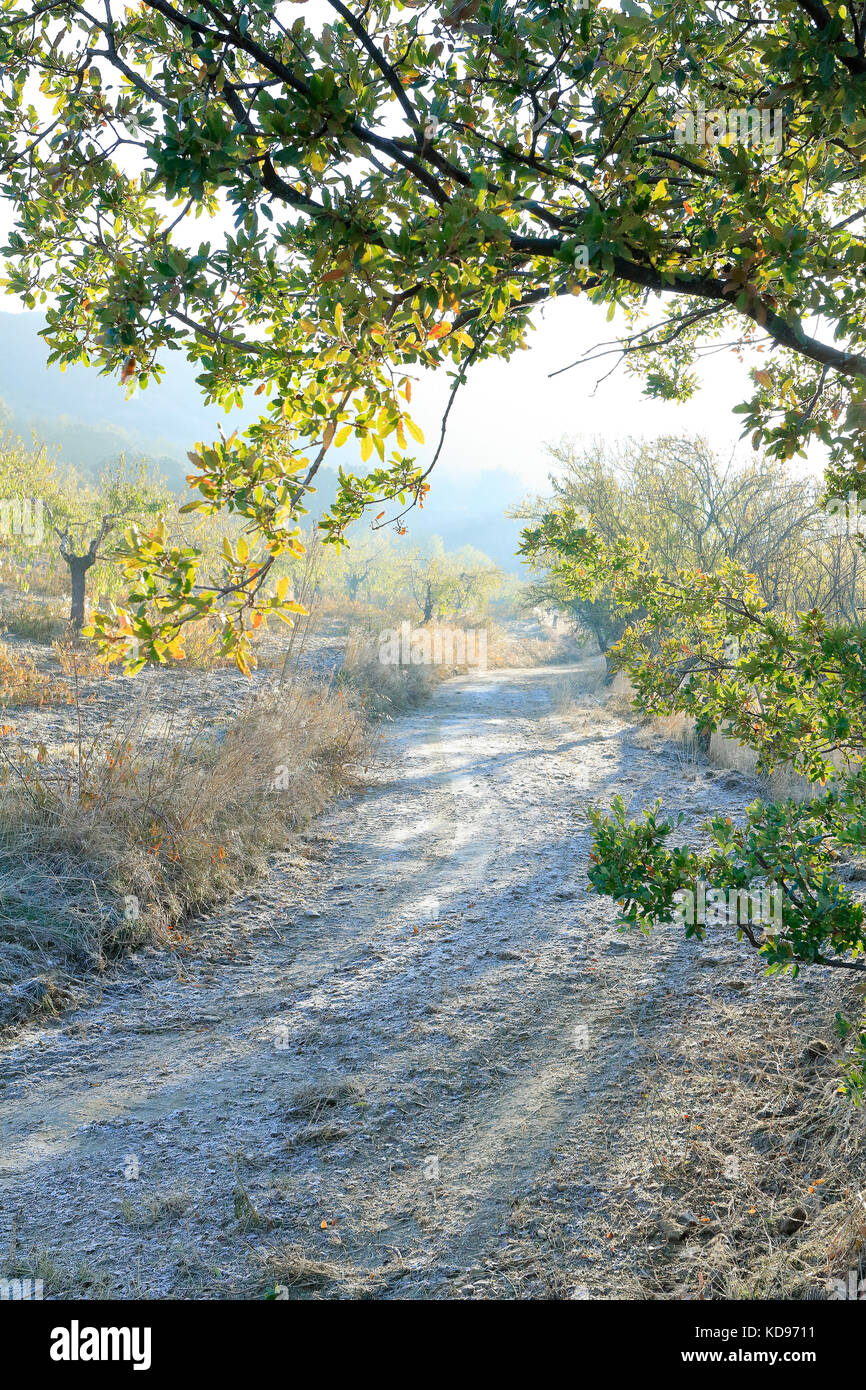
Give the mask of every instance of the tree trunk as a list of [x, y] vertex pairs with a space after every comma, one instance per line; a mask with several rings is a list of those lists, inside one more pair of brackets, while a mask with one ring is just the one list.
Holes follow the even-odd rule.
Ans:
[[74, 629], [77, 633], [85, 623], [85, 580], [86, 572], [94, 562], [93, 558], [88, 555], [78, 556], [68, 554], [65, 558], [70, 569], [72, 590], [70, 621]]

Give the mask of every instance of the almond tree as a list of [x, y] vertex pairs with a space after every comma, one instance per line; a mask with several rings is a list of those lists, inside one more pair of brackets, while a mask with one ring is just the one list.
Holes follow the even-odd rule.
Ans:
[[86, 577], [88, 571], [101, 557], [100, 548], [120, 518], [114, 515], [105, 515], [101, 517], [89, 542], [85, 539], [89, 528], [87, 522], [65, 519], [61, 525], [56, 523], [49, 509], [49, 520], [58, 539], [60, 552], [70, 571], [71, 589], [70, 623], [75, 632], [80, 632], [85, 623], [85, 599]]

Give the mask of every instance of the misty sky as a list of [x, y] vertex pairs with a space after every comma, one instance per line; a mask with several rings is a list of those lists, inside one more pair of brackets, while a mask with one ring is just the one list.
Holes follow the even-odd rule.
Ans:
[[[437, 473], [475, 474], [497, 466], [518, 476], [527, 486], [542, 486], [549, 470], [543, 444], [566, 436], [647, 437], [670, 432], [701, 432], [727, 455], [739, 437], [739, 418], [731, 414], [732, 407], [749, 392], [747, 368], [730, 352], [705, 360], [702, 366], [703, 389], [684, 405], [649, 400], [642, 395], [640, 381], [622, 368], [596, 386], [599, 377], [610, 369], [614, 358], [575, 368], [551, 379], [549, 374], [567, 365], [596, 344], [610, 338], [614, 324], [606, 324], [604, 309], [570, 296], [536, 311], [530, 351], [516, 353], [510, 362], [487, 362], [475, 367], [452, 412], [448, 439]], [[427, 443], [418, 456], [430, 457], [449, 384], [442, 372], [422, 379], [413, 395], [413, 413], [425, 431]], [[147, 401], [159, 414], [159, 387], [149, 386]], [[0, 305], [4, 311], [20, 311], [20, 302], [2, 295]], [[738, 445], [745, 454], [748, 442]]]

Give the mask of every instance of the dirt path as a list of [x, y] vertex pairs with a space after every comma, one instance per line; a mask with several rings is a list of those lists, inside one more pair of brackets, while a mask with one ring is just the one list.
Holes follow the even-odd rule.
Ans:
[[[585, 810], [621, 791], [635, 812], [657, 796], [697, 820], [722, 805], [736, 813], [755, 793], [747, 781], [694, 768], [641, 743], [633, 724], [606, 711], [587, 667], [500, 671], [449, 681], [420, 712], [389, 727], [367, 794], [330, 811], [305, 841], [305, 872], [287, 855], [268, 880], [216, 918], [210, 948], [167, 970], [164, 957], [140, 960], [107, 985], [100, 1003], [51, 1024], [29, 1027], [3, 1055], [0, 1095], [0, 1273], [30, 1272], [45, 1279], [45, 1296], [254, 1297], [275, 1283], [294, 1296], [624, 1296], [641, 1273], [629, 1248], [628, 1223], [659, 1205], [644, 1163], [649, 1148], [683, 1149], [696, 1119], [660, 1094], [672, 1075], [686, 1076], [690, 1021], [707, 994], [704, 949], [669, 931], [634, 940], [617, 931], [613, 906], [585, 892], [589, 836]], [[766, 983], [733, 942], [713, 943], [715, 1007], [748, 1015], [757, 1041], [773, 1026]], [[773, 1000], [791, 1002], [786, 987], [775, 984]], [[562, 712], [569, 690], [577, 692], [577, 708]]]

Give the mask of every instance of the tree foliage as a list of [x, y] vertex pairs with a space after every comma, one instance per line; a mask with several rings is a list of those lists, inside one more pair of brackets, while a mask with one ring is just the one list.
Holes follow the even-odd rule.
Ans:
[[[580, 446], [567, 439], [547, 450], [555, 467], [549, 496], [526, 500], [515, 514], [537, 523], [547, 512], [570, 507], [591, 523], [595, 534], [610, 543], [635, 535], [647, 541], [647, 558], [663, 575], [674, 575], [678, 568], [714, 569], [725, 558], [734, 557], [754, 576], [758, 594], [769, 608], [792, 615], [802, 609], [818, 608], [830, 621], [856, 621], [866, 599], [864, 558], [855, 531], [856, 519], [840, 507], [838, 517], [830, 517], [821, 505], [820, 488], [811, 477], [794, 477], [783, 462], [760, 455], [744, 462], [719, 456], [703, 438], [671, 436], [651, 441], [628, 440], [612, 444], [600, 438]], [[584, 597], [554, 565], [532, 585], [536, 601], [551, 601], [571, 612], [605, 652], [623, 635], [628, 619], [611, 591]]]
[[[286, 604], [267, 579], [278, 555], [298, 553], [304, 494], [327, 450], [354, 442], [368, 473], [345, 471], [324, 531], [338, 544], [351, 520], [373, 505], [380, 525], [422, 499], [434, 458], [411, 416], [411, 383], [423, 369], [445, 365], [457, 388], [472, 361], [525, 347], [532, 307], [573, 292], [627, 313], [632, 325], [619, 345], [656, 395], [682, 397], [694, 388], [690, 366], [705, 348], [764, 343], [770, 351], [741, 410], [746, 428], [772, 456], [788, 457], [813, 438], [829, 448], [834, 491], [855, 487], [866, 462], [862, 413], [866, 386], [861, 286], [866, 249], [858, 198], [865, 141], [866, 28], [856, 7], [815, 0], [769, 0], [763, 9], [743, 0], [623, 0], [622, 11], [577, 0], [460, 0], [452, 6], [370, 0], [364, 7], [328, 0], [329, 23], [318, 24], [274, 0], [0, 0], [0, 176], [16, 220], [7, 249], [8, 287], [29, 305], [45, 303], [52, 360], [92, 362], [130, 388], [160, 377], [173, 350], [197, 361], [206, 398], [227, 407], [259, 392], [266, 410], [246, 435], [192, 450], [194, 506], [239, 517], [253, 544], [233, 555], [231, 583], [214, 582], [195, 547], [177, 550], [160, 531], [130, 530], [126, 544], [134, 597], [121, 625], [101, 634], [137, 636], [149, 656], [184, 623], [222, 606], [242, 666], [248, 631]], [[780, 111], [785, 135], [779, 146], [730, 139], [684, 147], [676, 133], [681, 112], [699, 107]], [[661, 316], [641, 317], [653, 295], [665, 296]]]
[[750, 941], [775, 970], [815, 963], [866, 970], [866, 926], [863, 909], [836, 871], [841, 851], [866, 848], [866, 771], [866, 626], [836, 624], [817, 608], [791, 615], [768, 608], [755, 579], [735, 558], [724, 558], [712, 572], [693, 566], [664, 573], [650, 559], [648, 542], [630, 536], [606, 543], [583, 516], [564, 506], [524, 533], [523, 550], [552, 567], [565, 587], [590, 599], [606, 593], [629, 621], [614, 655], [634, 683], [638, 708], [654, 716], [681, 712], [693, 718], [700, 733], [718, 729], [756, 753], [759, 773], [784, 764], [815, 783], [816, 795], [805, 803], [753, 804], [742, 827], [721, 816], [708, 826], [716, 848], [702, 855], [670, 842], [675, 826], [654, 807], [640, 820], [627, 821], [621, 801], [610, 816], [594, 814], [593, 886], [620, 902], [625, 922], [643, 927], [670, 920], [676, 893], [703, 880], [722, 893], [761, 881], [783, 891], [782, 931]]

